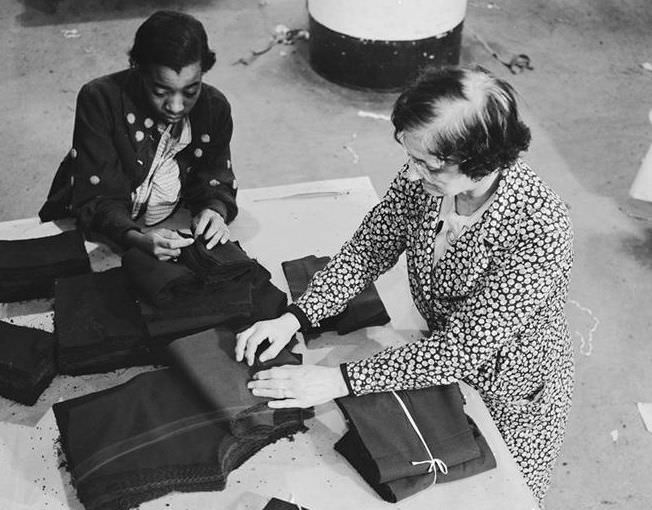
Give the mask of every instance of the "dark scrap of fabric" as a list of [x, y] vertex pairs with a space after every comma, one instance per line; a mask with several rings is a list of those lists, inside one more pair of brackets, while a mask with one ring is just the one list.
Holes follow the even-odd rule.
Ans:
[[[303, 328], [308, 338], [313, 337], [318, 333], [325, 331], [336, 331], [341, 335], [366, 327], [383, 325], [390, 321], [388, 314], [373, 282], [356, 297], [350, 301], [344, 311], [334, 316], [321, 320], [318, 328], [313, 327]], [[310, 255], [303, 258], [282, 262], [282, 267], [288, 283], [292, 299], [296, 301], [306, 290], [311, 279], [314, 274], [324, 268], [329, 261], [330, 257], [317, 257]]]
[[[343, 398], [336, 400], [348, 420], [349, 430], [335, 445], [335, 449], [345, 457], [375, 491], [386, 501], [397, 502], [430, 486], [435, 482], [435, 471], [429, 471], [430, 463], [421, 462], [430, 460], [424, 446], [403, 410], [393, 394], [390, 392]], [[463, 399], [457, 383], [418, 390], [396, 392], [405, 405], [415, 422], [434, 458], [443, 461], [447, 468], [447, 473], [436, 469], [436, 482], [441, 483], [460, 479], [492, 469], [496, 465], [495, 458], [474, 422], [463, 412]]]
[[310, 510], [307, 508], [299, 505], [295, 503], [291, 503], [277, 498], [271, 498], [270, 500], [262, 510]]
[[[274, 415], [273, 425], [263, 435], [259, 429], [256, 435], [234, 435], [228, 413], [214, 407], [197, 390], [186, 374], [173, 367], [142, 374], [119, 386], [56, 404], [53, 409], [60, 433], [62, 448], [79, 498], [87, 510], [124, 510], [174, 491], [215, 491], [224, 489], [228, 474], [265, 446], [283, 437], [288, 437], [305, 429], [304, 422], [305, 411], [298, 409], [280, 410]], [[216, 371], [225, 375], [219, 384], [230, 387], [236, 384], [245, 385], [250, 375], [225, 369], [235, 361], [225, 360], [226, 366]]]
[[55, 329], [58, 338], [57, 363], [60, 373], [74, 375], [109, 371], [119, 368], [154, 363], [156, 359], [149, 346], [149, 338], [137, 305], [135, 295], [131, 290], [126, 276], [122, 268], [114, 268], [106, 271], [59, 279], [55, 282]]
[[41, 394], [50, 384], [56, 372], [54, 352], [55, 346], [55, 337], [50, 333], [37, 329], [14, 325], [0, 320], [0, 395], [26, 405], [33, 405]]
[[[250, 437], [265, 436], [273, 430], [280, 416], [286, 419], [281, 413], [270, 408], [265, 404], [271, 399], [254, 396], [246, 386], [246, 382], [259, 370], [288, 364], [297, 365], [301, 363], [300, 357], [284, 349], [272, 360], [249, 367], [244, 363], [236, 362], [234, 356], [236, 338], [234, 333], [228, 330], [212, 329], [174, 341], [168, 347], [171, 358], [170, 363], [177, 367], [197, 389], [199, 393], [209, 404], [212, 409], [221, 411], [224, 420], [230, 424], [231, 433], [237, 437]], [[302, 413], [296, 409], [293, 413]]]
[[91, 270], [88, 257], [81, 234], [76, 229], [52, 236], [38, 238], [18, 240], [0, 240], [0, 302], [10, 302], [40, 298], [47, 298], [53, 296], [53, 284], [57, 277], [86, 273]]
[[222, 326], [231, 329], [240, 329], [258, 320], [273, 318], [281, 314], [287, 304], [287, 296], [270, 282], [270, 273], [254, 260], [249, 258], [236, 243], [221, 245], [209, 250], [199, 241], [184, 249], [178, 261], [161, 261], [136, 249], [128, 250], [123, 257], [122, 264], [137, 292], [139, 305], [149, 336], [163, 343], [213, 327]]

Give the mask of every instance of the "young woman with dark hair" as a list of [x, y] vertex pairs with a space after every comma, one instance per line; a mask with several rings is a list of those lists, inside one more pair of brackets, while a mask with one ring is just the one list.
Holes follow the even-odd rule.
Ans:
[[397, 99], [392, 116], [396, 139], [406, 151], [407, 161], [378, 205], [369, 212], [353, 236], [323, 270], [315, 274], [306, 292], [278, 319], [256, 323], [237, 337], [236, 358], [251, 363], [261, 342], [267, 339], [271, 344], [260, 356], [261, 361], [274, 357], [296, 332], [340, 312], [354, 296], [396, 263], [405, 252], [413, 302], [428, 324], [430, 334], [413, 342], [384, 350], [371, 357], [334, 368], [308, 365], [279, 367], [257, 373], [249, 384], [254, 394], [274, 398], [268, 405], [275, 408], [316, 405], [344, 395], [416, 389], [462, 381], [478, 390], [535, 496], [542, 502], [562, 443], [571, 402], [574, 377], [573, 351], [564, 311], [573, 257], [573, 234], [568, 212], [561, 198], [539, 178], [518, 155], [529, 146], [530, 131], [520, 119], [511, 86], [481, 69], [449, 69], [427, 72]]
[[162, 227], [141, 232], [141, 225], [151, 227], [165, 220], [182, 204], [191, 210], [194, 238], [202, 237], [209, 248], [229, 238], [228, 224], [237, 214], [236, 197], [237, 184], [231, 166], [230, 143], [233, 127], [229, 102], [221, 92], [203, 82], [203, 75], [215, 64], [215, 53], [210, 50], [203, 25], [190, 15], [172, 11], [157, 11], [137, 29], [133, 46], [129, 52], [130, 69], [95, 79], [83, 86], [78, 96], [72, 147], [58, 169], [46, 201], [39, 214], [43, 221], [74, 215], [80, 229], [97, 231], [123, 246], [135, 246], [162, 259], [177, 257], [181, 248], [194, 242]]

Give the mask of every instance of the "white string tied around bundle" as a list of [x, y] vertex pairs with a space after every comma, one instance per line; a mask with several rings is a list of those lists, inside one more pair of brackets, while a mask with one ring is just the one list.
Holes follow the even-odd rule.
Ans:
[[436, 483], [437, 479], [437, 468], [444, 474], [448, 474], [448, 468], [444, 461], [433, 456], [425, 440], [411, 414], [402, 400], [395, 391], [390, 391], [398, 401], [410, 424], [416, 433], [424, 447], [429, 457], [429, 460], [417, 461], [411, 461], [412, 465], [417, 466], [415, 465], [428, 464], [429, 466], [427, 472], [430, 473], [434, 473], [434, 479], [433, 483]]

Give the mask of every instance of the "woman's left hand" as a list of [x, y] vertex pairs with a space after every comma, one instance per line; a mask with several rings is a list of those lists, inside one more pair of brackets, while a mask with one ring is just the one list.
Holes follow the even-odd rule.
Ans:
[[218, 243], [224, 243], [229, 239], [230, 233], [223, 217], [217, 212], [211, 209], [204, 209], [193, 218], [191, 225], [195, 239], [203, 234], [206, 243], [206, 247], [210, 250]]
[[248, 384], [249, 388], [255, 396], [276, 398], [267, 404], [271, 408], [292, 408], [297, 407], [304, 408], [318, 405], [348, 394], [349, 392], [339, 367], [325, 367], [313, 365], [286, 365], [257, 372]]

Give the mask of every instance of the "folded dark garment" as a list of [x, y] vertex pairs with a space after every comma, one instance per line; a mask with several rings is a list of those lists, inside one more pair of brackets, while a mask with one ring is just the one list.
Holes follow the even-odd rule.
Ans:
[[[366, 327], [383, 325], [390, 321], [388, 314], [373, 282], [357, 296], [350, 301], [344, 311], [334, 316], [321, 320], [319, 328], [312, 328], [304, 332], [308, 338], [315, 337], [317, 333], [325, 331], [336, 331], [341, 335]], [[282, 267], [288, 283], [292, 299], [297, 300], [306, 290], [313, 275], [326, 266], [330, 259], [329, 257], [317, 257], [310, 255], [302, 258], [290, 261], [282, 262]]]
[[49, 297], [53, 296], [53, 286], [55, 278], [89, 272], [91, 270], [88, 257], [81, 234], [75, 230], [71, 230], [57, 235], [39, 238], [19, 240], [0, 240], [0, 302], [8, 302]]
[[272, 429], [264, 436], [239, 438], [231, 434], [229, 424], [221, 411], [212, 409], [183, 374], [169, 368], [139, 375], [120, 386], [56, 404], [53, 409], [60, 433], [62, 448], [79, 498], [87, 510], [123, 510], [174, 491], [202, 491], [223, 490], [228, 474], [265, 446], [280, 438], [305, 430], [302, 410], [280, 413]]
[[228, 330], [212, 329], [174, 341], [168, 347], [171, 357], [171, 363], [177, 367], [197, 389], [200, 395], [208, 401], [211, 409], [222, 411], [224, 419], [230, 424], [230, 432], [237, 437], [247, 437], [266, 436], [274, 427], [279, 414], [265, 404], [271, 399], [254, 396], [246, 386], [246, 382], [250, 380], [254, 373], [260, 370], [287, 364], [296, 365], [301, 363], [300, 357], [284, 348], [275, 359], [249, 367], [244, 363], [235, 362], [234, 354], [236, 339], [234, 333]]
[[143, 300], [137, 300], [149, 336], [159, 345], [165, 345], [171, 340], [216, 326], [235, 326], [247, 322], [252, 313], [253, 307], [252, 289], [250, 284], [244, 284], [217, 289], [213, 288], [198, 288], [195, 292], [178, 296], [166, 307], [156, 307]]
[[429, 454], [395, 395], [390, 392], [338, 399], [338, 404], [347, 418], [349, 430], [335, 445], [335, 449], [342, 454], [385, 501], [395, 502], [414, 494], [437, 482], [452, 481], [479, 473], [495, 467], [495, 460], [483, 437], [471, 419], [464, 414], [462, 396], [457, 385], [453, 384], [417, 390], [396, 392], [409, 412], [437, 464], [430, 461]]
[[55, 338], [53, 334], [37, 329], [14, 325], [0, 320], [0, 395], [27, 405], [34, 404], [43, 391], [48, 387], [56, 373], [55, 358]]
[[156, 359], [149, 345], [149, 339], [133, 292], [130, 288], [128, 280], [122, 268], [114, 268], [103, 272], [91, 273], [57, 280], [55, 286], [55, 328], [58, 337], [57, 362], [60, 373], [77, 375], [87, 373], [104, 372], [124, 367], [154, 363]]
[[262, 510], [308, 510], [307, 508], [299, 505], [295, 503], [291, 503], [277, 498], [271, 498], [270, 500]]
[[136, 248], [131, 248], [125, 252], [122, 258], [122, 266], [126, 272], [132, 285], [140, 297], [157, 307], [173, 306], [174, 299], [177, 295], [192, 294], [201, 288], [201, 283], [192, 271], [184, 265], [171, 261], [162, 261]]
[[183, 249], [178, 261], [192, 271], [206, 285], [218, 285], [224, 282], [236, 280], [244, 281], [252, 277], [256, 269], [256, 262], [247, 255], [237, 242], [228, 241], [223, 244], [219, 243], [211, 249], [207, 249], [203, 241], [197, 240], [191, 245]]

